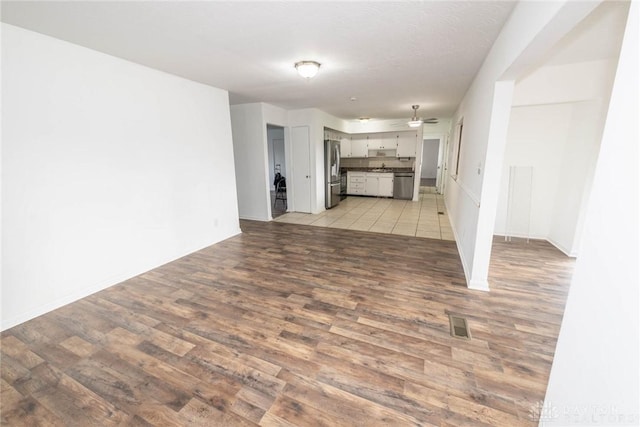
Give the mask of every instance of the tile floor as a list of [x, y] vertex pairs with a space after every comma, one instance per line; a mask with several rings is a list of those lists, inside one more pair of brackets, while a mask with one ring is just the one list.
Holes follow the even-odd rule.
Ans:
[[324, 227], [339, 228], [428, 238], [446, 240], [454, 240], [453, 234], [444, 204], [443, 196], [436, 194], [434, 187], [420, 187], [420, 200], [416, 202], [383, 198], [378, 198], [351, 196], [341, 201], [337, 207], [318, 214], [310, 214], [291, 212], [278, 217], [274, 221]]

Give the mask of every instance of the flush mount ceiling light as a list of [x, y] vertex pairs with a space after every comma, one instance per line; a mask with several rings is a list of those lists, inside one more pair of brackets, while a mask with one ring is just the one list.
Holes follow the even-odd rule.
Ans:
[[299, 75], [307, 79], [314, 77], [318, 72], [321, 64], [315, 61], [300, 61], [295, 63], [295, 67]]

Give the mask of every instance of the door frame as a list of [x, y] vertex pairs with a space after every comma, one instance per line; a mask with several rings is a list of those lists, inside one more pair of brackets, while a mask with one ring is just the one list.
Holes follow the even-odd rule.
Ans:
[[[265, 144], [265, 163], [266, 169], [265, 171], [267, 184], [266, 188], [267, 194], [267, 217], [269, 221], [273, 220], [273, 213], [271, 201], [271, 190], [272, 184], [269, 173], [270, 169], [268, 152], [269, 148], [269, 144], [268, 127], [277, 127], [283, 129], [284, 146], [285, 166], [288, 174], [291, 169], [291, 166], [289, 140], [289, 128], [286, 126], [274, 123], [266, 122], [264, 128], [265, 132], [265, 136], [264, 140]], [[287, 212], [291, 211], [289, 200], [292, 193], [289, 187], [287, 189]]]
[[443, 184], [443, 175], [442, 175], [444, 168], [444, 153], [446, 149], [445, 145], [447, 140], [446, 135], [442, 133], [435, 134], [423, 134], [422, 139], [421, 146], [422, 144], [420, 163], [420, 174], [421, 176], [422, 162], [422, 155], [424, 148], [424, 140], [439, 140], [438, 157], [437, 171], [436, 178], [436, 191], [440, 194], [444, 194], [440, 190], [438, 183]]

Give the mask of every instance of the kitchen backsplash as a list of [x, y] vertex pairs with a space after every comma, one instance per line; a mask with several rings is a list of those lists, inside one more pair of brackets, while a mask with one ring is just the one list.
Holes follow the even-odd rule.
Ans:
[[411, 167], [413, 171], [415, 168], [415, 158], [411, 158], [407, 161], [401, 161], [394, 157], [386, 157], [382, 158], [378, 157], [379, 158], [341, 158], [341, 167], [346, 168], [382, 168], [383, 163], [385, 168], [406, 168]]

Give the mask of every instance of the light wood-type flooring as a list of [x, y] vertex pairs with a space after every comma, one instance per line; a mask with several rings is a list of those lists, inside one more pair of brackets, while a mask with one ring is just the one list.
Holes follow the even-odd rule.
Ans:
[[[504, 426], [537, 425], [530, 411], [543, 400], [573, 265], [571, 261], [547, 243], [509, 244], [496, 240], [491, 271], [491, 293], [467, 290], [454, 242], [421, 238], [287, 224], [242, 221], [244, 233], [3, 332], [1, 336], [1, 423], [8, 426], [108, 426], [112, 425], [159, 426], [231, 426], [242, 425], [283, 426]], [[448, 313], [467, 317], [473, 339], [452, 338], [449, 333]]]

